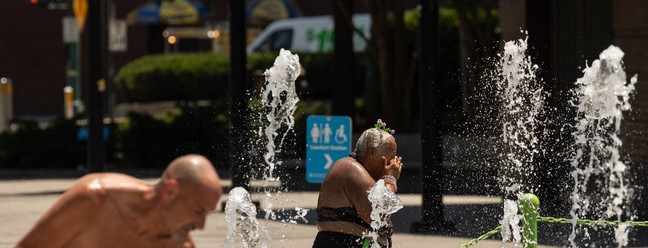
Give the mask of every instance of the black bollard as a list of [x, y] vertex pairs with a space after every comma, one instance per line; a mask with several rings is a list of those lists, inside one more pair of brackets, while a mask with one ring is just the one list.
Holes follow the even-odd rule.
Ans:
[[444, 221], [444, 207], [442, 201], [443, 151], [441, 129], [441, 110], [443, 106], [440, 91], [440, 82], [437, 77], [438, 59], [438, 2], [434, 0], [421, 0], [421, 20], [420, 24], [421, 34], [420, 92], [421, 131], [421, 166], [422, 204], [421, 208], [422, 220], [412, 224], [410, 231], [414, 233], [448, 233], [454, 229], [454, 224]]

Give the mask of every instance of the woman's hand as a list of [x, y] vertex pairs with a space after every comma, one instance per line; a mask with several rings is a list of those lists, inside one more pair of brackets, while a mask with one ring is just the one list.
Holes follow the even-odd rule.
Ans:
[[390, 175], [394, 177], [395, 179], [399, 179], [403, 165], [402, 161], [402, 157], [397, 156], [393, 156], [395, 157], [388, 161], [387, 162], [387, 158], [383, 156], [382, 158], [384, 162], [385, 171], [385, 175]]

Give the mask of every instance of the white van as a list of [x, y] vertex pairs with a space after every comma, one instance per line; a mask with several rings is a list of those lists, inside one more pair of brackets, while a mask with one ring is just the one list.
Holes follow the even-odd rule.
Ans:
[[[317, 53], [329, 53], [333, 51], [334, 41], [334, 22], [332, 16], [315, 16], [313, 17], [294, 18], [276, 21], [267, 26], [255, 39], [247, 48], [247, 53], [266, 52], [271, 52], [278, 51], [282, 48], [290, 50], [292, 52]], [[365, 37], [370, 38], [371, 19], [369, 14], [359, 14], [353, 16], [353, 21], [355, 28], [361, 30]], [[366, 47], [366, 43], [358, 34], [354, 34], [353, 42], [355, 52], [363, 52]]]

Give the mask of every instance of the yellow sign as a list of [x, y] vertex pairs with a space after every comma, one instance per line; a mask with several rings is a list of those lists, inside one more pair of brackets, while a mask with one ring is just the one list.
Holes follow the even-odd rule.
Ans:
[[199, 20], [199, 15], [198, 11], [191, 3], [186, 0], [165, 0], [161, 2], [160, 11], [160, 19], [161, 23], [172, 25], [180, 25], [197, 23]]
[[81, 31], [82, 33], [85, 22], [88, 10], [88, 0], [73, 0], [73, 9], [77, 23], [78, 28], [80, 33]]
[[102, 78], [97, 81], [97, 90], [100, 92], [104, 92], [106, 88], [106, 83], [105, 79]]
[[259, 3], [252, 11], [251, 15], [249, 19], [249, 24], [253, 26], [264, 26], [275, 20], [285, 19], [291, 17], [286, 7], [285, 3], [281, 0], [264, 0]]

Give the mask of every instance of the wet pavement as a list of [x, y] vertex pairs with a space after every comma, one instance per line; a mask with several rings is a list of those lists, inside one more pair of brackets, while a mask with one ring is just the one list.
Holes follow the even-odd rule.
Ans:
[[[394, 247], [457, 247], [475, 237], [496, 227], [501, 209], [501, 199], [495, 197], [473, 196], [444, 196], [445, 219], [454, 222], [456, 229], [450, 236], [408, 233], [410, 226], [421, 218], [420, 211], [421, 198], [420, 194], [398, 194], [406, 207], [392, 216], [396, 232], [393, 237]], [[65, 190], [73, 183], [75, 179], [27, 179], [25, 180], [0, 180], [0, 219], [2, 223], [0, 227], [0, 247], [13, 247], [16, 243]], [[289, 192], [276, 195], [271, 200], [274, 210], [284, 209], [283, 213], [289, 213], [297, 207], [309, 210], [305, 220], [296, 220], [297, 224], [287, 223], [277, 220], [272, 221], [262, 220], [263, 213], [259, 213], [260, 221], [267, 226], [272, 240], [265, 244], [269, 247], [311, 247], [317, 231], [315, 224], [315, 209], [317, 201], [317, 191], [307, 192]], [[204, 230], [192, 232], [198, 247], [226, 247], [224, 242], [227, 234], [227, 226], [224, 214], [220, 211], [209, 216]], [[499, 234], [491, 239], [485, 240], [472, 247], [500, 247]], [[265, 195], [261, 193], [253, 193], [252, 198], [260, 203], [262, 209], [265, 205]], [[227, 190], [231, 184], [230, 180], [224, 180], [224, 185]], [[235, 240], [235, 247], [242, 247], [240, 240]], [[156, 179], [144, 179], [153, 184]], [[221, 200], [226, 202], [226, 194]], [[252, 182], [254, 187], [259, 182]]]

